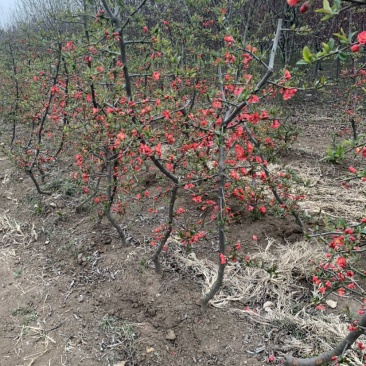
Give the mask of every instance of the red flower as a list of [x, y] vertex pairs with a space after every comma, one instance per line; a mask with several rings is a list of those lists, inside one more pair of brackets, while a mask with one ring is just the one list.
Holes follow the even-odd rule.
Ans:
[[202, 203], [202, 196], [192, 196], [192, 200], [196, 203]]
[[227, 261], [225, 255], [222, 253], [220, 253], [219, 257], [220, 255], [220, 263], [223, 265], [225, 265]]
[[322, 304], [320, 304], [315, 307], [317, 310], [324, 311], [326, 309], [324, 305]]
[[337, 265], [342, 268], [346, 268], [347, 264], [346, 258], [342, 257], [338, 257], [337, 260]]
[[354, 167], [350, 166], [349, 169], [350, 172], [353, 173], [357, 173], [357, 171]]
[[358, 52], [360, 48], [360, 45], [359, 44], [355, 44], [353, 45], [352, 45], [350, 49], [351, 49], [352, 52]]
[[154, 72], [153, 73], [152, 78], [157, 81], [160, 79], [160, 73], [156, 71]]
[[212, 107], [218, 109], [222, 107], [222, 103], [218, 100], [214, 100], [212, 104]]
[[365, 45], [366, 43], [366, 31], [363, 31], [359, 33], [357, 37], [359, 43]]
[[261, 207], [260, 205], [259, 210], [262, 214], [265, 214], [266, 212], [266, 207], [262, 206]]
[[248, 99], [248, 103], [258, 103], [259, 101], [259, 97], [255, 95], [253, 95]]
[[284, 100], [288, 100], [290, 99], [296, 94], [297, 90], [298, 89], [292, 88], [288, 88], [290, 89], [285, 89], [283, 92], [283, 98]]
[[297, 5], [299, 1], [300, 0], [287, 0], [288, 5], [292, 6], [293, 7]]
[[300, 13], [304, 13], [308, 11], [309, 7], [309, 2], [305, 2], [300, 8]]
[[234, 40], [232, 36], [224, 36], [224, 40], [227, 46], [229, 46], [233, 44], [234, 42]]
[[278, 129], [280, 126], [280, 122], [278, 120], [274, 120], [271, 125], [271, 128], [276, 129]]
[[247, 145], [247, 151], [250, 155], [253, 151], [254, 147], [252, 143], [250, 142], [248, 142]]
[[291, 75], [289, 71], [287, 70], [285, 70], [285, 72], [284, 76], [286, 80], [290, 80], [291, 79]]

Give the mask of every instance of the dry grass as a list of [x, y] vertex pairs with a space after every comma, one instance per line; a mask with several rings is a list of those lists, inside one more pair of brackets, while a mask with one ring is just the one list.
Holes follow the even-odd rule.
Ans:
[[344, 177], [337, 176], [334, 167], [330, 165], [326, 167], [306, 162], [296, 166], [292, 165], [286, 166], [295, 172], [301, 183], [293, 189], [298, 189], [305, 194], [306, 200], [300, 203], [301, 208], [309, 215], [323, 215], [337, 220], [342, 218], [348, 222], [357, 222], [365, 213], [366, 201], [366, 197], [364, 193], [365, 189], [365, 183], [360, 180], [356, 180], [349, 182], [351, 188], [347, 189], [341, 185]]
[[16, 244], [27, 244], [32, 241], [37, 240], [37, 233], [34, 224], [30, 225], [31, 224], [20, 224], [17, 220], [6, 215], [0, 215], [0, 237], [1, 239], [0, 243], [5, 247]]
[[[250, 264], [242, 264], [228, 263], [225, 274], [225, 285], [210, 303], [213, 306], [241, 313], [254, 321], [281, 333], [281, 341], [273, 347], [284, 354], [289, 353], [306, 356], [318, 354], [328, 350], [339, 342], [348, 332], [348, 325], [338, 314], [314, 312], [310, 307], [312, 292], [312, 285], [308, 278], [314, 269], [311, 260], [320, 261], [323, 257], [322, 249], [318, 245], [304, 241], [293, 244], [284, 245], [277, 243], [269, 238], [266, 249], [259, 249], [251, 258]], [[202, 292], [205, 293], [213, 283], [217, 274], [217, 264], [205, 259], [199, 259], [192, 253], [187, 255], [173, 242], [171, 246], [174, 259], [184, 271], [189, 273], [198, 279], [202, 285]], [[349, 351], [347, 355], [351, 364], [358, 365], [361, 359], [357, 352]], [[270, 302], [270, 307], [262, 307]]]

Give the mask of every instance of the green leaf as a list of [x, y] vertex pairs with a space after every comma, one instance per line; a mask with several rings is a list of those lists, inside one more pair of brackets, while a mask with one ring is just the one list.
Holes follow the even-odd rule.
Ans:
[[331, 8], [328, 0], [323, 0], [323, 8], [329, 12], [329, 13], [333, 13], [332, 9]]
[[347, 55], [345, 53], [341, 52], [338, 54], [338, 57], [341, 61], [345, 61], [347, 59]]
[[333, 7], [332, 7], [335, 11], [339, 12], [340, 7], [341, 5], [341, 1], [339, 0], [334, 0], [333, 5]]
[[316, 10], [315, 11], [315, 12], [320, 13], [331, 15], [334, 13], [331, 11], [330, 12], [324, 9], [318, 9]]
[[322, 43], [323, 51], [325, 54], [329, 54], [330, 50], [330, 49], [329, 45], [323, 42]]
[[320, 21], [324, 21], [330, 19], [332, 17], [333, 17], [334, 14], [329, 14], [331, 15], [327, 15], [320, 19], [322, 20]]
[[330, 51], [334, 49], [335, 40], [332, 38], [330, 38], [328, 42], [328, 46], [330, 50]]
[[310, 50], [307, 45], [303, 49], [302, 56], [303, 54], [303, 59], [308, 63], [312, 63], [312, 55]]

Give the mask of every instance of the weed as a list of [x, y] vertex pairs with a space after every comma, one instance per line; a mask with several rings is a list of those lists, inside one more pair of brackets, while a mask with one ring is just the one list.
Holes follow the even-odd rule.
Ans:
[[78, 191], [78, 187], [75, 183], [75, 182], [68, 179], [56, 179], [51, 182], [45, 187], [45, 190], [49, 191], [58, 192], [65, 196], [71, 196], [71, 197], [76, 195]]
[[23, 273], [23, 270], [21, 269], [19, 269], [13, 272], [13, 277], [16, 279], [21, 277]]
[[14, 316], [18, 317], [22, 316], [23, 317], [22, 321], [22, 325], [27, 326], [37, 319], [38, 318], [38, 314], [35, 311], [35, 310], [28, 307], [19, 307], [13, 311], [12, 314]]
[[330, 147], [328, 147], [326, 154], [326, 156], [322, 159], [320, 160], [324, 160], [327, 161], [331, 163], [336, 163], [336, 164], [341, 162], [345, 159], [346, 155], [346, 148], [344, 144], [338, 144], [332, 148]]

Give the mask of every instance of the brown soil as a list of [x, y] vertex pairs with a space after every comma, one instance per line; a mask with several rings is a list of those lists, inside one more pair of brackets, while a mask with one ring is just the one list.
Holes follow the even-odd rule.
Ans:
[[[147, 365], [195, 365], [258, 366], [266, 364], [268, 357], [281, 341], [278, 336], [273, 337], [275, 328], [259, 324], [243, 313], [209, 307], [207, 314], [202, 315], [198, 302], [202, 292], [200, 279], [179, 267], [167, 254], [164, 258], [164, 276], [158, 276], [149, 262], [149, 247], [144, 239], [150, 232], [149, 221], [152, 217], [143, 217], [131, 228], [129, 248], [122, 248], [115, 232], [105, 223], [96, 226], [96, 217], [86, 212], [76, 215], [72, 200], [60, 194], [38, 200], [29, 179], [15, 170], [4, 156], [0, 156], [0, 217], [0, 331], [1, 339], [0, 364], [8, 366], [40, 366], [53, 365], [76, 366], [112, 365], [116, 366]], [[283, 156], [286, 162], [297, 167], [318, 165], [326, 176], [340, 176], [347, 172], [347, 164], [332, 166], [319, 160], [332, 140], [332, 131], [343, 122], [336, 122], [333, 112], [320, 115], [316, 101], [294, 100], [294, 111], [289, 120], [303, 130], [294, 146]], [[228, 235], [246, 244], [242, 252], [250, 254], [254, 251], [252, 235], [258, 235], [259, 246], [265, 247], [268, 237], [289, 245], [302, 237], [292, 218], [269, 217], [255, 221], [243, 215]], [[197, 256], [214, 259], [213, 245], [208, 241], [197, 250]], [[243, 309], [247, 304], [239, 303], [237, 307]], [[351, 310], [356, 311], [356, 305]]]

